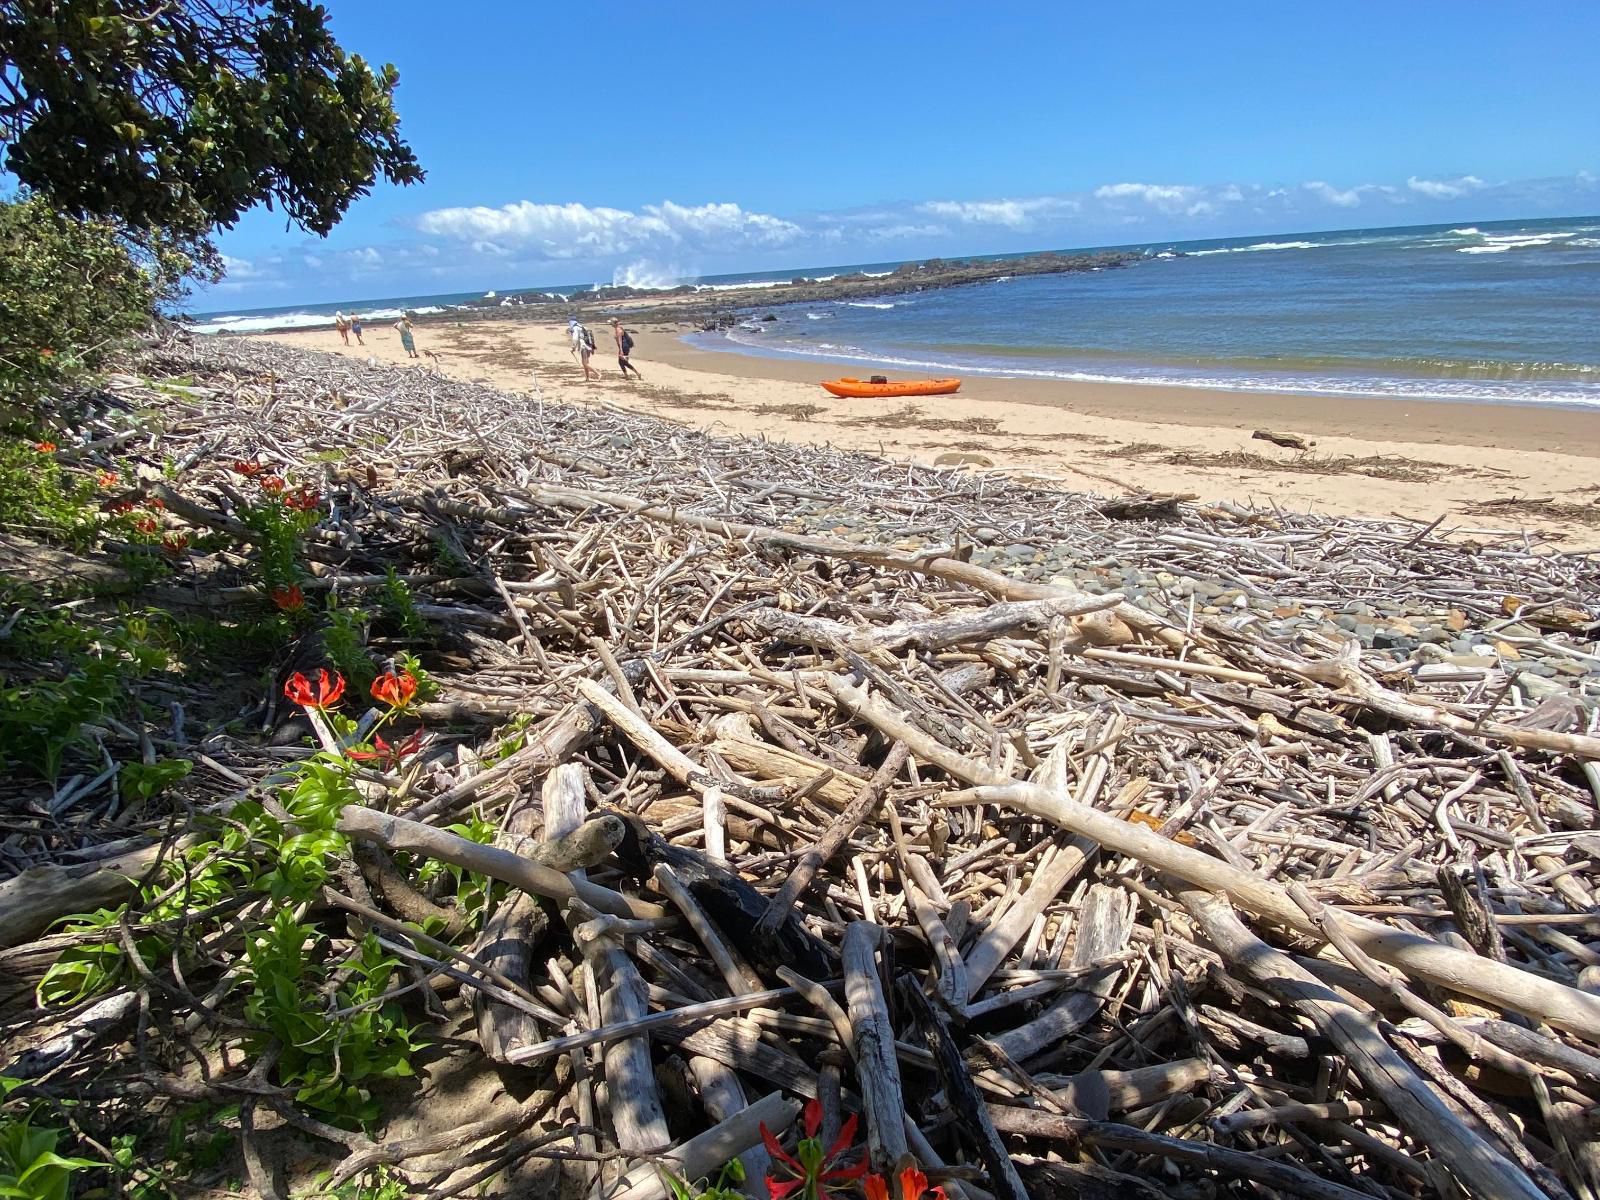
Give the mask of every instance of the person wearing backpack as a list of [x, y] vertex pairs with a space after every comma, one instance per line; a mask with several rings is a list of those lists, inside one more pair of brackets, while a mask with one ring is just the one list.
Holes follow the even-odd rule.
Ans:
[[592, 378], [597, 380], [601, 377], [597, 369], [591, 367], [590, 360], [596, 348], [596, 344], [591, 332], [574, 318], [570, 325], [570, 329], [573, 345], [583, 369], [586, 383]]
[[624, 329], [619, 318], [612, 317], [611, 324], [617, 347], [618, 363], [624, 379], [627, 379], [630, 369], [636, 378], [642, 380], [642, 375], [631, 363], [629, 357], [634, 344], [631, 333]]

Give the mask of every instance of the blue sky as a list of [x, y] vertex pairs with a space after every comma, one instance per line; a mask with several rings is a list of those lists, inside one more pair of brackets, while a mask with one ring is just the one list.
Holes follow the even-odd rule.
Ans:
[[1590, 48], [1600, 43], [1600, 4], [1563, 0], [1530, 9], [1477, 0], [1455, 3], [1174, 2], [1019, 4], [861, 2], [536, 5], [520, 0], [474, 0], [449, 6], [412, 0], [327, 0], [335, 33], [348, 50], [399, 66], [402, 127], [429, 176], [408, 190], [380, 186], [325, 240], [287, 228], [279, 215], [259, 210], [219, 237], [230, 278], [192, 303], [197, 311], [604, 280], [661, 282], [699, 274], [1216, 236], [1600, 212], [1600, 104], [1595, 104]]

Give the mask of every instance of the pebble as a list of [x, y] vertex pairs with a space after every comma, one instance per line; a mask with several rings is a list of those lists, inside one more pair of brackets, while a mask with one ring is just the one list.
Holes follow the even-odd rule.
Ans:
[[1517, 676], [1517, 685], [1531, 702], [1536, 702], [1556, 696], [1569, 695], [1568, 687], [1551, 679], [1524, 671]]

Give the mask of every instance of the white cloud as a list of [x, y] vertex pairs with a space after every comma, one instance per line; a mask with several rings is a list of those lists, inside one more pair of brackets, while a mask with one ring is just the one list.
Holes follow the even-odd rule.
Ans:
[[917, 206], [921, 212], [970, 224], [995, 224], [1017, 229], [1029, 227], [1036, 218], [1052, 214], [1063, 214], [1077, 211], [1081, 206], [1076, 200], [1058, 197], [1038, 197], [1022, 200], [948, 201], [929, 201]]
[[1413, 191], [1433, 199], [1444, 199], [1457, 198], [1479, 190], [1487, 186], [1483, 180], [1471, 175], [1466, 175], [1453, 180], [1431, 180], [1410, 176], [1407, 181], [1407, 187]]
[[652, 246], [690, 244], [720, 249], [733, 249], [784, 245], [801, 237], [802, 227], [779, 217], [744, 210], [735, 203], [711, 203], [689, 207], [669, 201], [643, 206], [640, 212], [579, 204], [544, 204], [522, 201], [497, 208], [480, 206], [438, 209], [422, 214], [415, 223], [422, 233], [463, 241], [486, 254], [529, 253], [548, 259], [600, 258], [621, 255]]
[[251, 260], [222, 254], [221, 259], [225, 272], [228, 277], [237, 281], [241, 281], [256, 277], [259, 273]]
[[1194, 216], [1212, 215], [1218, 211], [1217, 202], [1232, 200], [1227, 188], [1214, 194], [1206, 188], [1190, 185], [1165, 185], [1134, 183], [1116, 183], [1095, 188], [1093, 197], [1115, 207], [1127, 202], [1139, 202], [1167, 215], [1184, 214]]
[[927, 239], [948, 236], [950, 232], [948, 227], [935, 224], [900, 223], [875, 227], [865, 231], [865, 236], [878, 240], [892, 240], [910, 238], [922, 238]]
[[1341, 207], [1357, 207], [1361, 202], [1361, 194], [1364, 189], [1359, 187], [1341, 190], [1324, 181], [1309, 181], [1300, 185], [1304, 190], [1326, 203]]

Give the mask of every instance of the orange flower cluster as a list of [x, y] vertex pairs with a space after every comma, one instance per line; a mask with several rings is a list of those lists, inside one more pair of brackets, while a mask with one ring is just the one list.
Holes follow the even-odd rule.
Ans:
[[34, 447], [37, 452], [41, 454], [52, 454], [56, 452], [58, 448], [55, 442], [48, 440], [42, 440], [35, 443]]
[[330, 672], [325, 668], [319, 668], [311, 678], [300, 672], [293, 673], [284, 685], [284, 694], [291, 702], [304, 707], [322, 710], [337, 704], [343, 696], [346, 686], [344, 678], [336, 672]]
[[[914, 1166], [906, 1166], [900, 1174], [901, 1200], [947, 1200], [944, 1188], [937, 1186], [929, 1188], [926, 1174]], [[868, 1175], [862, 1182], [867, 1200], [892, 1200], [888, 1183], [879, 1175]]]
[[404, 709], [414, 700], [417, 691], [418, 683], [414, 675], [409, 672], [397, 674], [394, 670], [390, 669], [376, 679], [371, 686], [372, 697], [394, 709]]
[[280, 585], [272, 589], [271, 597], [275, 605], [281, 610], [287, 612], [296, 612], [304, 608], [305, 600], [302, 588], [298, 585]]

